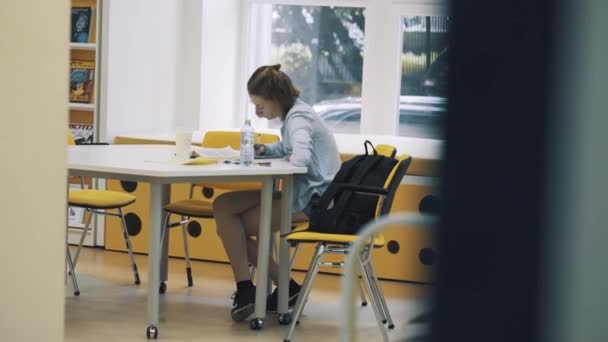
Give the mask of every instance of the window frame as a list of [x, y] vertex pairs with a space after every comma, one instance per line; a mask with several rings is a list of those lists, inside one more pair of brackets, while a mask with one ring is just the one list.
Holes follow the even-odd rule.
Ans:
[[[245, 0], [240, 13], [241, 32], [239, 46], [242, 46], [239, 69], [239, 82], [244, 85], [253, 69], [253, 54], [254, 38], [252, 14], [253, 5], [265, 4], [270, 5], [278, 4], [285, 5], [316, 6], [364, 7], [366, 11], [363, 62], [360, 133], [353, 135], [384, 135], [399, 136], [399, 119], [400, 83], [402, 75], [401, 62], [403, 35], [401, 24], [404, 16], [441, 16], [448, 15], [448, 0], [330, 0], [326, 1], [316, 0]], [[244, 121], [249, 100], [244, 93], [237, 101], [234, 122], [239, 123]], [[268, 128], [258, 123], [255, 128], [261, 129]]]

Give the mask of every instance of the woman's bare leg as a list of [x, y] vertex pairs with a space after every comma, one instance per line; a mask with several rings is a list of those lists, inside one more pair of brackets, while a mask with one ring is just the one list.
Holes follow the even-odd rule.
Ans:
[[216, 198], [213, 204], [214, 215], [217, 225], [217, 232], [221, 239], [233, 270], [234, 276], [237, 283], [241, 281], [251, 280], [248, 264], [248, 236], [242, 221], [242, 213], [253, 207], [258, 207], [260, 202], [260, 191], [244, 191], [240, 192], [231, 192], [223, 194]]
[[[258, 206], [247, 210], [242, 216], [242, 221], [246, 230], [248, 237], [256, 236], [257, 237], [259, 233], [259, 229], [260, 207]], [[271, 231], [274, 233], [280, 229], [281, 214], [280, 205], [280, 200], [274, 199], [272, 206], [272, 210]], [[252, 265], [257, 265], [258, 245], [257, 240], [249, 239], [247, 245], [247, 253], [249, 261]], [[270, 278], [276, 285], [278, 282], [278, 264], [270, 253], [268, 272]], [[292, 221], [295, 222], [307, 221], [307, 216], [302, 212], [293, 214]]]
[[[236, 282], [251, 280], [249, 269], [249, 263], [257, 265], [258, 242], [250, 237], [257, 237], [259, 232], [260, 210], [260, 191], [244, 191], [221, 194], [214, 202], [214, 215], [217, 225], [217, 231], [223, 243], [232, 267]], [[272, 204], [271, 227], [272, 232], [278, 231], [280, 227], [281, 208], [280, 203], [280, 195], [276, 194]], [[272, 256], [269, 261], [269, 276], [274, 282], [278, 282], [278, 265]], [[293, 221], [304, 221], [308, 218], [302, 213], [293, 214]]]

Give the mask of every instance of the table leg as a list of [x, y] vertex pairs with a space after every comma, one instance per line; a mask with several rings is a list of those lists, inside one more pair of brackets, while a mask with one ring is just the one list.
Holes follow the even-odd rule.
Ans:
[[160, 274], [161, 262], [160, 233], [163, 222], [163, 206], [168, 202], [170, 195], [170, 185], [151, 182], [150, 185], [150, 199], [149, 238], [148, 273], [148, 301], [147, 305], [148, 315], [148, 319], [147, 338], [157, 338], [158, 334], [159, 312], [159, 296]]
[[[288, 301], [290, 266], [290, 246], [285, 237], [282, 237], [291, 231], [292, 225], [292, 190], [293, 176], [285, 176], [281, 178], [283, 186], [281, 199], [281, 219], [280, 232], [281, 236], [279, 254], [279, 290], [278, 311], [281, 315], [288, 312]], [[289, 324], [279, 315], [279, 322], [282, 323]]]
[[255, 309], [254, 318], [250, 324], [253, 329], [257, 329], [261, 328], [261, 320], [265, 317], [266, 311], [266, 290], [268, 278], [268, 268], [270, 241], [270, 230], [272, 203], [272, 187], [273, 181], [272, 177], [268, 176], [263, 178], [261, 195], [260, 216], [260, 226], [258, 238], [258, 254], [256, 294]]

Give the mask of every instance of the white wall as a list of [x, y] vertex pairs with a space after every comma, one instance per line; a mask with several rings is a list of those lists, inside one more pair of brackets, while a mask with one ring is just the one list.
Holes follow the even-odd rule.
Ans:
[[135, 132], [146, 133], [172, 130], [175, 124], [176, 100], [176, 57], [177, 41], [176, 34], [178, 5], [178, 1], [152, 0], [108, 0], [103, 24], [108, 33], [104, 38], [104, 52], [108, 58], [102, 62], [106, 74], [107, 84], [104, 104], [100, 113], [102, 117], [101, 140], [112, 142], [113, 136]]
[[102, 46], [102, 98], [100, 112], [100, 135], [103, 141], [111, 142], [116, 135], [167, 133], [184, 128], [199, 129], [201, 100], [201, 87], [202, 1], [198, 0], [167, 1], [163, 0], [106, 0], [103, 26], [104, 34]]
[[244, 1], [234, 0], [203, 0], [202, 35], [203, 48], [202, 53], [202, 76], [200, 130], [222, 129], [239, 126], [235, 118], [244, 113], [244, 106], [238, 102], [246, 91], [245, 83], [240, 79], [239, 67], [242, 60], [241, 55], [248, 52], [246, 46], [240, 45], [247, 40], [241, 38], [241, 22], [248, 19], [243, 17], [242, 12], [247, 6]]
[[66, 157], [68, 66], [68, 31], [70, 7], [68, 0], [40, 1], [3, 0], [0, 4], [0, 150], [3, 159], [0, 171], [0, 216], [2, 220], [0, 227], [0, 269], [2, 273], [2, 283], [0, 293], [0, 340], [5, 341], [63, 341], [64, 311], [64, 268], [66, 220]]
[[199, 127], [201, 104], [201, 58], [202, 36], [202, 24], [201, 19], [202, 15], [203, 3], [201, 0], [182, 0], [178, 1], [177, 18], [177, 28], [176, 32], [177, 40], [176, 69], [176, 101], [175, 124], [176, 129], [197, 130]]

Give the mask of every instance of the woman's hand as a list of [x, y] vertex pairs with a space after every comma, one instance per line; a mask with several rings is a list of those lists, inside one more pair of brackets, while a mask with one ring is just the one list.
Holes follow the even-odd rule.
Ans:
[[255, 155], [260, 156], [265, 154], [266, 150], [265, 145], [263, 144], [254, 144], [254, 149]]

